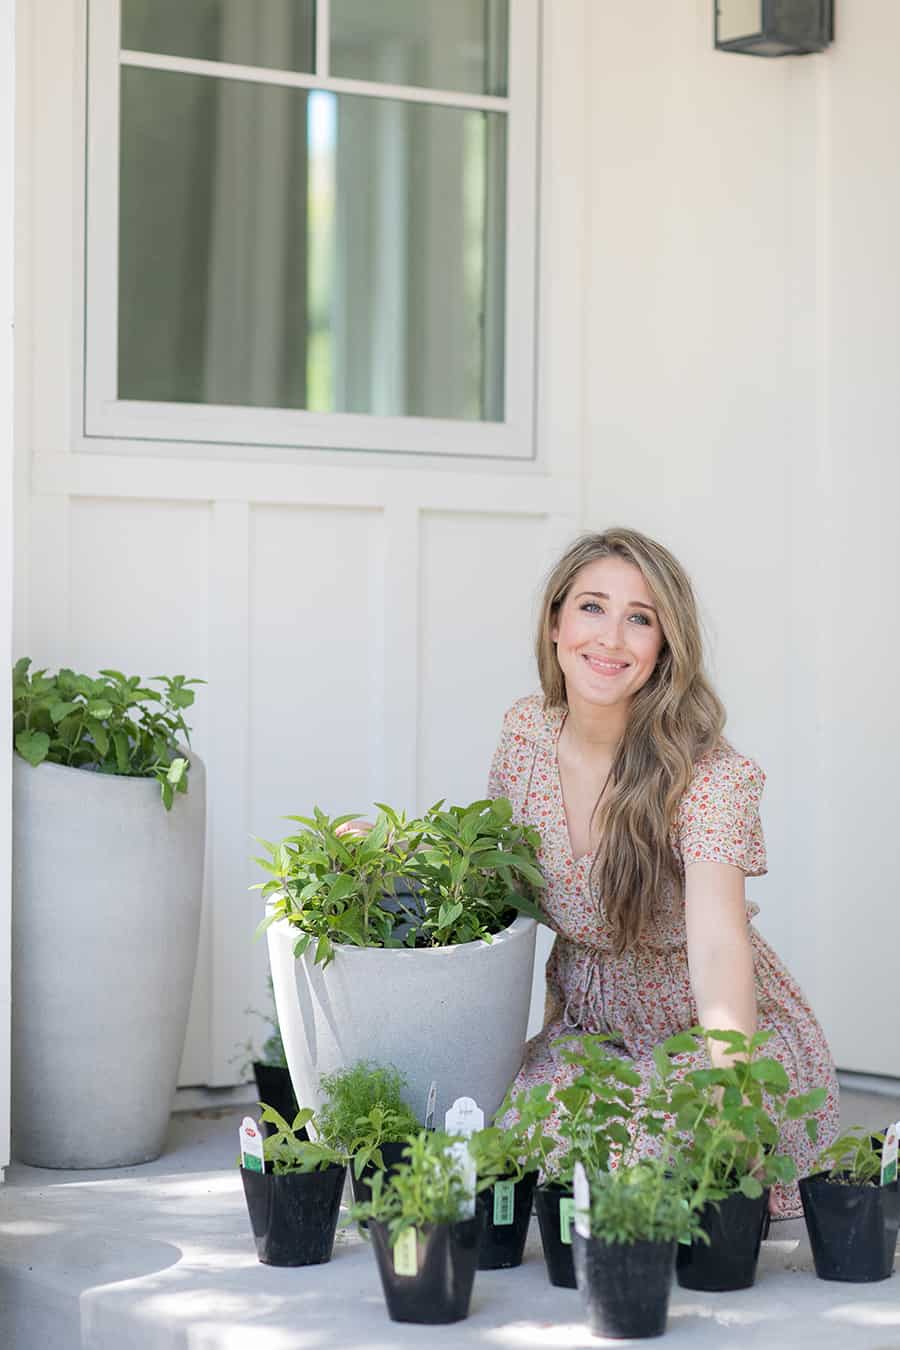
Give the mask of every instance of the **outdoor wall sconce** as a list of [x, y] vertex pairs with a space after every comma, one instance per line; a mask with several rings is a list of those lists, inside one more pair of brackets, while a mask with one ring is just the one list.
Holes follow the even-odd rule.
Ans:
[[767, 57], [806, 54], [823, 51], [834, 38], [833, 0], [714, 0], [715, 48], [720, 50]]

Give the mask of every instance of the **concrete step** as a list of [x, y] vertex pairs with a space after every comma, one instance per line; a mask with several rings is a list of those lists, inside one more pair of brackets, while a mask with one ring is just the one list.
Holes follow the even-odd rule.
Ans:
[[[257, 1262], [236, 1164], [239, 1111], [232, 1107], [175, 1114], [165, 1155], [152, 1165], [106, 1172], [56, 1172], [13, 1165], [0, 1192], [0, 1345], [5, 1350], [345, 1350], [393, 1350], [397, 1347], [499, 1350], [565, 1347], [570, 1350], [614, 1344], [590, 1336], [578, 1292], [554, 1289], [547, 1282], [536, 1224], [531, 1227], [525, 1262], [519, 1270], [478, 1273], [469, 1320], [449, 1327], [427, 1328], [392, 1323], [388, 1320], [372, 1253], [354, 1230], [339, 1231], [334, 1257], [329, 1265], [292, 1270], [265, 1267]], [[801, 1223], [773, 1227], [773, 1240], [764, 1244], [757, 1287], [731, 1295], [673, 1291], [667, 1345], [711, 1350], [900, 1350], [900, 1277], [871, 1286], [825, 1284], [815, 1279]]]

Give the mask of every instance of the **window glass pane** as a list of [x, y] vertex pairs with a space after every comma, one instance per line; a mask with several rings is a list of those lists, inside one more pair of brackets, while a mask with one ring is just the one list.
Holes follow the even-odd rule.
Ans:
[[127, 67], [121, 71], [120, 263], [119, 268], [119, 396], [123, 398], [486, 420], [503, 420], [506, 119], [504, 115], [262, 85]]
[[315, 0], [122, 0], [121, 19], [121, 45], [123, 49], [313, 73], [315, 48], [314, 27]]
[[502, 96], [507, 93], [508, 0], [331, 0], [331, 73], [338, 77]]

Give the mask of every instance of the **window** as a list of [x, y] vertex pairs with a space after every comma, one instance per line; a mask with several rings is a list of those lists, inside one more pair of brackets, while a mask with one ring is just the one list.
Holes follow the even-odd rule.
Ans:
[[529, 458], [533, 448], [538, 0], [169, 0], [89, 0], [85, 431], [88, 438], [269, 444]]

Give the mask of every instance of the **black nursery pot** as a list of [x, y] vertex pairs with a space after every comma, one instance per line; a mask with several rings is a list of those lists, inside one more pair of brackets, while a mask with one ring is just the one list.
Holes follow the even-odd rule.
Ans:
[[690, 1245], [678, 1245], [676, 1269], [678, 1283], [684, 1288], [707, 1291], [731, 1291], [750, 1287], [754, 1285], [768, 1202], [768, 1189], [760, 1197], [752, 1200], [740, 1193], [731, 1194], [718, 1204], [707, 1204], [701, 1214], [701, 1225], [710, 1238], [709, 1245], [695, 1239]]
[[[535, 1203], [548, 1277], [551, 1284], [558, 1287], [576, 1288], [572, 1243], [573, 1229], [572, 1221], [573, 1189], [554, 1183], [538, 1186], [535, 1192]], [[570, 1202], [568, 1219], [561, 1213], [561, 1204], [564, 1200]]]
[[[290, 1124], [297, 1114], [298, 1108], [288, 1068], [254, 1061], [252, 1065], [259, 1101], [275, 1108]], [[261, 1122], [261, 1128], [266, 1138], [276, 1132], [276, 1127], [268, 1122]], [[304, 1128], [299, 1133], [299, 1138], [308, 1139], [308, 1134]]]
[[585, 1301], [593, 1333], [598, 1336], [619, 1339], [656, 1337], [665, 1332], [675, 1263], [675, 1242], [637, 1241], [631, 1244], [609, 1243], [598, 1237], [585, 1238], [574, 1231], [573, 1246], [577, 1282]]
[[465, 1319], [468, 1315], [477, 1262], [482, 1219], [477, 1212], [475, 1218], [453, 1223], [423, 1226], [416, 1231], [416, 1275], [398, 1275], [395, 1270], [394, 1253], [386, 1224], [372, 1220], [369, 1227], [390, 1320], [426, 1324], [447, 1324]]
[[[373, 1163], [368, 1163], [358, 1179], [351, 1165], [350, 1173], [351, 1185], [354, 1202], [359, 1204], [368, 1202], [371, 1198], [371, 1180], [378, 1169]], [[398, 1164], [404, 1160], [403, 1154], [407, 1145], [403, 1142], [388, 1142], [380, 1145], [385, 1167], [385, 1180], [389, 1179], [394, 1173]], [[367, 1227], [367, 1221], [362, 1220], [359, 1225], [362, 1229]]]
[[798, 1182], [817, 1276], [824, 1280], [855, 1282], [874, 1282], [889, 1278], [893, 1272], [900, 1217], [900, 1189], [897, 1182], [885, 1187], [869, 1184], [852, 1184], [828, 1179], [827, 1174], [819, 1173]]
[[322, 1171], [276, 1175], [270, 1172], [260, 1173], [240, 1167], [243, 1184], [259, 1261], [274, 1266], [299, 1266], [325, 1263], [331, 1259], [346, 1171], [344, 1166], [333, 1165]]
[[522, 1261], [538, 1176], [537, 1172], [530, 1172], [514, 1185], [511, 1211], [504, 1205], [502, 1193], [498, 1202], [495, 1193], [496, 1187], [492, 1187], [478, 1195], [477, 1204], [485, 1217], [478, 1262], [478, 1270], [488, 1270], [517, 1267]]

